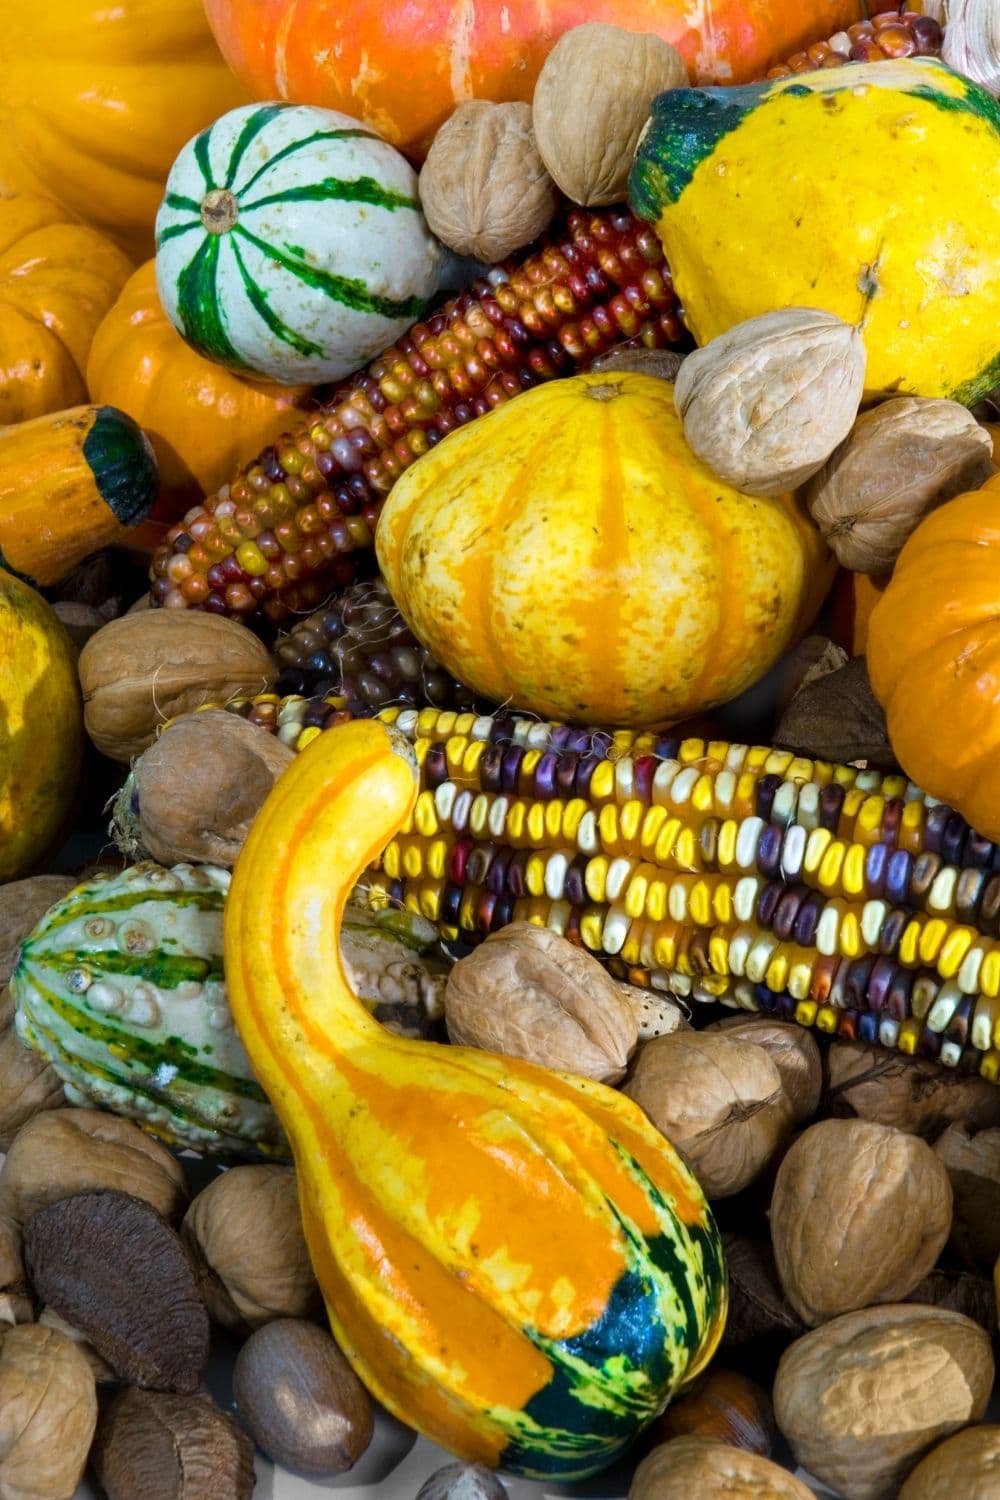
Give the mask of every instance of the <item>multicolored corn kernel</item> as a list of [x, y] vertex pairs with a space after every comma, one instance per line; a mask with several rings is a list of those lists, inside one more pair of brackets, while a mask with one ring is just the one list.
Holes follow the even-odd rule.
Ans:
[[382, 501], [400, 474], [445, 435], [537, 383], [574, 373], [614, 345], [689, 347], [660, 242], [653, 231], [620, 206], [601, 210], [572, 209], [524, 259], [494, 268], [333, 392], [315, 412], [251, 461], [231, 483], [192, 510], [168, 533], [151, 566], [151, 602], [157, 606], [199, 608], [244, 619], [261, 614], [274, 622], [317, 607], [332, 593], [347, 587], [371, 561], [375, 526]]
[[790, 57], [767, 73], [768, 80], [821, 69], [836, 68], [852, 63], [868, 63], [915, 56], [940, 56], [944, 34], [941, 25], [932, 17], [905, 10], [893, 9], [860, 22]]

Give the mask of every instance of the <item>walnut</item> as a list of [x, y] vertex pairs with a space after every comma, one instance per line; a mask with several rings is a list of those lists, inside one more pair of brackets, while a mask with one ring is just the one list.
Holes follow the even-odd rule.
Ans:
[[626, 199], [628, 177], [642, 130], [648, 121], [652, 99], [662, 91], [689, 85], [686, 66], [679, 53], [660, 37], [591, 21], [567, 30], [547, 55], [535, 85], [532, 113], [540, 155], [559, 188], [574, 202], [588, 206], [611, 204]]
[[857, 328], [828, 313], [809, 308], [790, 308], [758, 316], [735, 326], [686, 358], [675, 382], [674, 401], [689, 446], [716, 475], [743, 493], [765, 496], [793, 491], [818, 470], [854, 425], [863, 391], [866, 363], [864, 343]]
[[557, 193], [539, 154], [533, 134], [530, 106], [524, 103], [496, 103], [476, 99], [460, 105], [436, 133], [419, 178], [419, 196], [428, 225], [439, 240], [458, 254], [491, 263], [503, 260], [539, 236], [553, 218], [557, 205]]
[[40, 1206], [91, 1188], [113, 1188], [144, 1198], [169, 1219], [179, 1217], [188, 1202], [188, 1193], [182, 1165], [172, 1153], [132, 1122], [109, 1113], [83, 1108], [66, 1108], [35, 1115], [16, 1133], [0, 1173], [0, 1211], [20, 1225]]
[[111, 830], [120, 849], [130, 858], [151, 858], [165, 865], [191, 862], [233, 867], [253, 820], [279, 775], [294, 758], [294, 752], [283, 742], [235, 714], [219, 709], [186, 714], [167, 725], [152, 745], [139, 757], [116, 799]]
[[996, 1500], [998, 1477], [1000, 1473], [1000, 1425], [978, 1425], [958, 1432], [936, 1447], [911, 1471], [898, 1494], [898, 1500], [962, 1500]]
[[46, 1110], [58, 1108], [66, 1103], [62, 1081], [47, 1060], [21, 1042], [14, 1028], [15, 1006], [8, 989], [0, 987], [0, 1151], [8, 1150], [17, 1131], [33, 1116]]
[[291, 1168], [272, 1164], [246, 1164], [233, 1167], [217, 1176], [194, 1198], [181, 1227], [182, 1238], [203, 1270], [202, 1287], [212, 1319], [239, 1332], [246, 1332], [279, 1317], [322, 1317], [322, 1303], [302, 1230], [295, 1173]]
[[610, 1083], [622, 1078], [638, 1037], [635, 1013], [614, 981], [594, 957], [550, 929], [517, 921], [491, 934], [481, 946], [455, 964], [448, 977], [444, 998], [448, 1035], [455, 1044], [473, 1046]]
[[725, 1350], [741, 1349], [748, 1344], [765, 1345], [769, 1351], [783, 1346], [805, 1331], [805, 1325], [786, 1298], [779, 1280], [770, 1241], [724, 1230], [722, 1238], [729, 1279], [729, 1311], [720, 1347]]
[[720, 1030], [728, 1038], [746, 1040], [764, 1048], [774, 1062], [792, 1106], [794, 1124], [798, 1125], [812, 1118], [818, 1107], [822, 1086], [822, 1061], [816, 1040], [809, 1030], [792, 1022], [784, 1022], [765, 1017], [739, 1015], [725, 1018], [706, 1027], [706, 1031]]
[[777, 1068], [764, 1048], [714, 1032], [679, 1031], [644, 1043], [624, 1090], [636, 1102], [685, 1159], [709, 1199], [726, 1197], [738, 1192], [757, 1177], [792, 1129], [792, 1108]]
[[[959, 1314], [911, 1304], [893, 1304], [848, 1313], [801, 1337], [781, 1357], [773, 1392], [776, 1420], [797, 1461], [845, 1500], [892, 1500], [909, 1469], [941, 1438], [983, 1417], [993, 1384], [994, 1365], [989, 1336], [976, 1324]], [[869, 1250], [866, 1259], [872, 1265], [876, 1256]]]
[[234, 620], [198, 611], [157, 610], [128, 614], [108, 623], [83, 646], [78, 663], [87, 732], [98, 749], [109, 758], [127, 763], [152, 743], [159, 728], [169, 720], [207, 704], [268, 691], [279, 673], [276, 664], [258, 638]]
[[13, 1327], [0, 1327], [0, 1500], [62, 1500], [73, 1495], [82, 1477], [97, 1418], [97, 1404], [94, 1378], [85, 1359], [74, 1343], [55, 1330], [32, 1323]]
[[963, 1261], [984, 1274], [991, 1274], [1000, 1256], [1000, 1128], [977, 1132], [960, 1123], [954, 1123], [935, 1142], [935, 1153], [945, 1166], [953, 1190], [954, 1204], [950, 1243]]
[[854, 1309], [903, 1299], [932, 1268], [949, 1235], [953, 1194], [943, 1165], [924, 1141], [889, 1127], [861, 1121], [824, 1120], [806, 1129], [789, 1149], [777, 1172], [770, 1212], [771, 1232], [778, 1272], [787, 1297], [807, 1325], [815, 1325]]
[[979, 488], [992, 473], [992, 443], [989, 433], [977, 423], [969, 409], [952, 400], [898, 396], [859, 416], [849, 435], [809, 483], [804, 498], [810, 514], [842, 566], [857, 572], [877, 574], [891, 571], [903, 545], [925, 514], [951, 497]]
[[21, 943], [50, 908], [72, 889], [77, 882], [75, 877], [60, 875], [40, 875], [0, 885], [0, 989], [8, 984], [16, 964]]
[[838, 1117], [856, 1117], [891, 1126], [924, 1137], [934, 1137], [945, 1124], [963, 1120], [972, 1128], [983, 1129], [1000, 1125], [1000, 1087], [979, 1076], [965, 1075], [927, 1059], [920, 1059], [861, 1043], [835, 1040], [824, 1050], [825, 1080], [824, 1103], [826, 1111]]
[[724, 1441], [704, 1436], [682, 1436], [655, 1447], [638, 1465], [628, 1491], [628, 1500], [739, 1500], [751, 1495], [773, 1500], [813, 1500], [812, 1492], [794, 1475], [762, 1455], [742, 1450]]

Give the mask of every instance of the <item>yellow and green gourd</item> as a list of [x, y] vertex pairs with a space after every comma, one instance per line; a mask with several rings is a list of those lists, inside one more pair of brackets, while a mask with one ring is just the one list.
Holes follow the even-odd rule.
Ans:
[[479, 1050], [407, 1040], [379, 1028], [351, 992], [341, 965], [337, 934], [353, 882], [411, 817], [418, 792], [417, 760], [403, 736], [374, 721], [357, 721], [318, 736], [280, 777], [258, 816], [238, 860], [225, 915], [225, 960], [232, 1012], [254, 1067], [287, 1133], [295, 1157], [305, 1235], [337, 1340], [364, 1383], [394, 1414], [460, 1456], [529, 1476], [581, 1477], [607, 1466], [709, 1360], [721, 1335], [726, 1309], [726, 1277], [720, 1237], [699, 1185], [671, 1147], [627, 1097], [599, 1084]]
[[902, 392], [974, 403], [1000, 382], [1000, 101], [973, 82], [934, 59], [905, 59], [809, 73], [744, 87], [671, 90], [657, 96], [631, 172], [629, 191], [632, 207], [658, 229], [690, 330], [701, 346], [743, 320], [787, 306], [818, 307], [862, 326], [868, 355], [867, 398]]

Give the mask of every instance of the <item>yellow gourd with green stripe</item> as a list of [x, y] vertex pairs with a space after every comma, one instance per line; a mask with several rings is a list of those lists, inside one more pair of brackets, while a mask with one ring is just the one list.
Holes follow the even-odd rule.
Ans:
[[224, 917], [225, 964], [231, 1009], [253, 1067], [287, 1132], [295, 1156], [305, 1236], [337, 1340], [364, 1383], [395, 1415], [459, 1455], [527, 1475], [583, 1476], [605, 1467], [712, 1356], [726, 1316], [726, 1279], [720, 1239], [703, 1194], [675, 1152], [629, 1099], [604, 1086], [482, 1051], [407, 1040], [380, 1028], [348, 988], [340, 960], [339, 933], [345, 902], [356, 880], [412, 815], [418, 788], [416, 759], [404, 737], [375, 721], [357, 721], [319, 736], [282, 775], [259, 814], [238, 860]]
[[974, 403], [1000, 382], [1000, 104], [988, 92], [934, 59], [909, 59], [816, 72], [734, 89], [672, 90], [657, 96], [628, 184], [632, 206], [658, 229], [690, 330], [701, 345], [749, 317], [790, 306], [815, 306], [863, 326], [868, 357], [867, 396], [902, 392]]

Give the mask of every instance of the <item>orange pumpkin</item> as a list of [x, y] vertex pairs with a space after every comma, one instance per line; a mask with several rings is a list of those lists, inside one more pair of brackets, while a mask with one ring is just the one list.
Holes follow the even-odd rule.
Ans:
[[851, 656], [865, 654], [871, 613], [881, 597], [889, 580], [890, 574], [872, 575], [858, 573], [842, 568], [838, 573], [830, 598], [832, 638]]
[[886, 711], [890, 742], [903, 770], [928, 794], [956, 808], [983, 836], [1000, 841], [1000, 528], [1000, 475], [979, 490], [959, 497], [929, 514], [905, 544], [885, 592], [871, 615], [867, 647], [868, 668], [874, 692]]
[[669, 383], [646, 375], [591, 373], [542, 385], [449, 435], [397, 479], [385, 502], [376, 530], [376, 552], [387, 584], [409, 626], [451, 674], [488, 699], [562, 721], [637, 726], [676, 721], [731, 699], [764, 675], [812, 617], [832, 578], [832, 560], [804, 510], [792, 496], [758, 499], [739, 493], [715, 477], [687, 447]]
[[862, 18], [864, 0], [715, 0], [712, 5], [680, 0], [518, 0], [474, 6], [463, 0], [413, 0], [399, 6], [337, 0], [205, 0], [207, 16], [224, 55], [254, 97], [326, 106], [360, 117], [401, 149], [422, 157], [436, 130], [459, 103], [473, 98], [530, 101], [536, 77], [547, 53], [565, 31], [581, 23], [599, 21], [657, 34], [678, 48], [697, 82], [739, 83], [762, 75], [770, 65]]
[[133, 269], [123, 252], [95, 229], [74, 222], [54, 201], [34, 195], [22, 194], [0, 199], [0, 427], [80, 404], [86, 397], [85, 371], [88, 352], [95, 331]]
[[159, 496], [152, 520], [169, 525], [206, 494], [212, 494], [234, 475], [241, 460], [269, 443], [286, 430], [310, 396], [311, 386], [284, 387], [248, 381], [198, 354], [178, 335], [163, 311], [156, 289], [155, 262], [151, 260], [135, 272], [96, 333], [87, 367], [87, 382], [92, 401], [125, 410], [144, 430], [152, 442], [160, 474]]
[[153, 222], [170, 166], [182, 145], [221, 113], [247, 100], [218, 53], [206, 23], [201, 0], [48, 0], [6, 5], [3, 18], [4, 56], [0, 77], [0, 194], [21, 191], [44, 192], [77, 216], [115, 236], [137, 262], [153, 252]]

